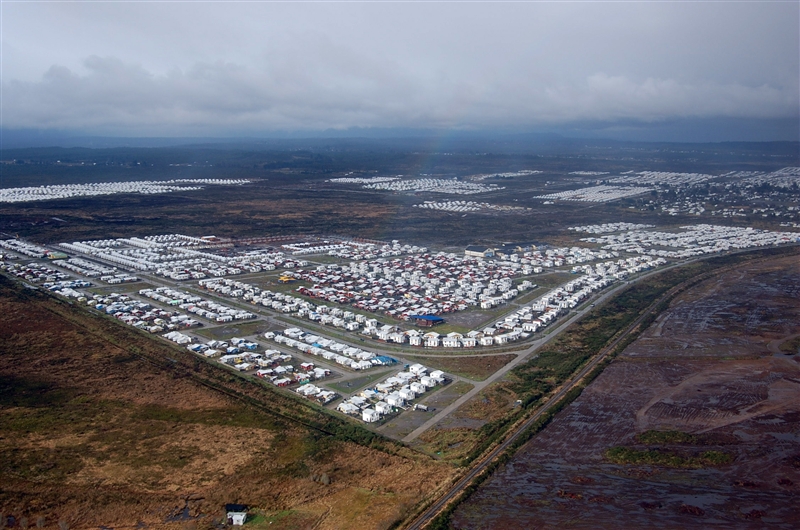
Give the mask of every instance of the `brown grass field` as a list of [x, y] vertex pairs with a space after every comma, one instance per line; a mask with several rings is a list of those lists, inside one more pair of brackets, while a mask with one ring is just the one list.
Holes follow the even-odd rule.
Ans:
[[[199, 376], [189, 376], [181, 370], [190, 355], [136, 332], [0, 277], [0, 513], [33, 523], [41, 518], [50, 529], [62, 521], [72, 528], [125, 528], [143, 524], [150, 528], [211, 527], [227, 502], [248, 503], [256, 517], [251, 527], [309, 528], [384, 528], [404, 517], [409, 510], [452, 475], [452, 468], [385, 440], [373, 449], [326, 434], [208, 387]], [[307, 407], [266, 388], [252, 385], [247, 395], [261, 403], [273, 403], [276, 411]], [[178, 368], [170, 369], [147, 361], [155, 356], [172, 359]], [[237, 379], [223, 371], [218, 380], [236, 388]], [[220, 369], [201, 364], [195, 373], [212, 375]], [[309, 421], [321, 413], [297, 411], [299, 419]], [[331, 484], [320, 483], [324, 473]]]

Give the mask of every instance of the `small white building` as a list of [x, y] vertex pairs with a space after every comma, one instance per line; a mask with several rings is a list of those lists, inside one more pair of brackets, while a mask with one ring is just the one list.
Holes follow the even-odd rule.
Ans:
[[362, 421], [370, 423], [375, 422], [380, 419], [380, 415], [378, 411], [370, 408], [367, 408], [362, 411]]
[[368, 369], [372, 367], [372, 363], [368, 361], [364, 360], [365, 361], [359, 361], [353, 362], [350, 367], [356, 370], [361, 370]]
[[456, 348], [460, 346], [460, 341], [458, 338], [450, 337], [445, 337], [443, 340], [443, 346], [446, 348]]
[[445, 373], [439, 370], [434, 370], [436, 371], [431, 372], [430, 377], [439, 383], [443, 383], [445, 379], [444, 378]]
[[409, 386], [412, 391], [417, 394], [422, 394], [426, 392], [427, 388], [423, 383], [419, 382], [414, 382], [409, 385]]
[[[409, 371], [402, 371], [397, 373], [394, 379], [399, 380], [401, 385], [405, 385], [409, 381], [417, 376]], [[386, 380], [388, 381], [392, 378]]]
[[409, 366], [408, 371], [412, 373], [412, 374], [419, 375], [425, 374], [427, 372], [427, 368], [423, 365], [418, 363]]
[[401, 388], [398, 392], [399, 396], [403, 398], [405, 400], [412, 400], [416, 397], [416, 393], [410, 388]]
[[359, 396], [352, 396], [348, 401], [354, 405], [359, 408], [366, 407], [364, 406], [368, 403], [367, 402], [366, 398]]
[[383, 414], [384, 415], [392, 412], [392, 407], [389, 403], [382, 401], [379, 402], [375, 404], [375, 409], [379, 414]]
[[355, 414], [359, 411], [358, 407], [351, 403], [343, 402], [338, 405], [337, 408], [340, 412], [347, 414]]
[[226, 510], [226, 516], [228, 524], [238, 526], [244, 525], [246, 521], [247, 515], [247, 506], [239, 504], [226, 504], [225, 508]]
[[392, 392], [391, 394], [387, 395], [385, 399], [386, 403], [392, 406], [397, 407], [402, 407], [405, 402], [404, 398], [397, 392]]
[[432, 388], [436, 386], [437, 384], [436, 380], [428, 376], [424, 376], [420, 378], [420, 383], [426, 387], [428, 388]]

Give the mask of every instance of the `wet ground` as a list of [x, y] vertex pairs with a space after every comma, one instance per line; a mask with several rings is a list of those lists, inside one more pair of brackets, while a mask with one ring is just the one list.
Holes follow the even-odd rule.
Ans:
[[[626, 528], [747, 527], [798, 528], [800, 517], [800, 366], [798, 356], [772, 352], [768, 344], [800, 332], [800, 263], [793, 257], [758, 266], [750, 265], [699, 285], [676, 300], [666, 312], [537, 437], [533, 439], [456, 511], [453, 518], [455, 528]], [[731, 454], [732, 463], [699, 469], [675, 469], [650, 465], [612, 464], [604, 457], [607, 449], [617, 446], [694, 455], [710, 450]], [[694, 434], [695, 443], [643, 445], [634, 436], [649, 430], [673, 430]]]

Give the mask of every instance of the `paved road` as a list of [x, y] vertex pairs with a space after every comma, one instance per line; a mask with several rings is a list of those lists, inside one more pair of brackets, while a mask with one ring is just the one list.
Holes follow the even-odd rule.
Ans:
[[[508, 372], [518, 365], [534, 357], [535, 352], [566, 330], [573, 323], [585, 315], [593, 307], [584, 304], [583, 308], [568, 319], [560, 321], [557, 328], [553, 329], [548, 335], [536, 340], [525, 349], [517, 353], [517, 357], [485, 380], [474, 383], [475, 387], [450, 405], [443, 409], [429, 420], [403, 438], [404, 443], [412, 442], [424, 432], [438, 423], [489, 385], [505, 376]], [[676, 267], [682, 266], [689, 262], [679, 262], [669, 266], [655, 269], [632, 279], [621, 283], [610, 290], [593, 299], [589, 299], [586, 303], [601, 304], [631, 284]]]
[[[470, 353], [457, 353], [401, 352], [382, 348], [373, 341], [359, 345], [377, 353], [391, 356], [399, 359], [398, 371], [405, 363], [414, 362], [416, 358], [435, 357], [488, 357], [513, 354], [517, 357], [483, 381], [476, 381], [466, 378], [454, 376], [454, 381], [462, 380], [475, 386], [471, 390], [440, 411], [432, 418], [403, 438], [403, 442], [410, 442], [438, 423], [488, 386], [503, 377], [512, 369], [533, 357], [534, 353], [558, 335], [571, 324], [584, 315], [587, 310], [586, 301], [584, 308], [565, 320], [561, 320], [549, 329], [549, 333], [534, 341], [524, 344], [524, 349], [516, 351], [502, 351]], [[312, 322], [300, 320], [288, 315], [275, 315], [261, 307], [236, 299], [222, 296], [212, 291], [202, 290], [193, 285], [158, 276], [149, 272], [139, 271], [139, 277], [156, 285], [163, 285], [201, 295], [205, 298], [216, 299], [222, 303], [249, 311], [258, 315], [257, 321], [263, 321], [278, 327], [283, 327], [288, 322], [324, 335], [330, 330], [322, 329]], [[342, 382], [367, 375], [362, 372], [353, 372], [331, 364], [332, 369], [342, 375], [335, 378], [335, 382]], [[626, 286], [626, 281], [591, 301], [600, 303]], [[292, 355], [317, 363], [318, 359], [307, 358], [292, 351]], [[336, 340], [343, 343], [354, 342], [337, 336]], [[505, 313], [510, 313], [515, 309], [510, 306]], [[656, 271], [636, 278], [641, 279]], [[354, 387], [353, 392], [360, 390]]]
[[788, 335], [781, 338], [770, 341], [767, 346], [769, 350], [773, 353], [778, 354], [788, 354], [788, 352], [781, 351], [779, 346], [785, 342], [790, 341], [800, 336], [800, 332], [795, 334]]
[[[443, 409], [430, 419], [401, 440], [407, 443], [413, 441], [423, 433], [441, 421], [488, 386], [503, 377], [511, 370], [520, 364], [534, 357], [535, 352], [559, 335], [573, 323], [585, 315], [590, 308], [584, 307], [568, 319], [561, 321], [558, 327], [547, 335], [534, 341], [525, 349], [516, 353], [517, 357], [483, 381], [473, 382], [474, 388]], [[627, 282], [617, 286], [593, 301], [593, 303], [601, 303], [627, 286]]]
[[[441, 421], [488, 386], [502, 378], [512, 369], [533, 357], [537, 351], [552, 340], [585, 314], [591, 307], [586, 306], [591, 302], [600, 304], [630, 284], [669, 269], [714, 256], [701, 256], [653, 270], [624, 282], [595, 298], [584, 303], [583, 308], [567, 319], [561, 319], [540, 338], [520, 345], [522, 349], [515, 351], [484, 351], [477, 353], [430, 353], [426, 351], [413, 352], [399, 351], [382, 348], [378, 342], [361, 340], [357, 342], [343, 337], [336, 331], [335, 340], [368, 349], [378, 354], [389, 355], [399, 360], [400, 366], [409, 362], [415, 362], [417, 358], [434, 357], [487, 357], [513, 354], [517, 357], [482, 382], [454, 376], [454, 380], [464, 380], [474, 385], [473, 389], [462, 396], [403, 438], [403, 442], [410, 442]], [[242, 308], [259, 315], [259, 319], [276, 326], [296, 325], [323, 335], [330, 335], [332, 330], [317, 325], [309, 321], [300, 320], [287, 315], [275, 315], [271, 312], [262, 308], [239, 300], [221, 296], [211, 291], [201, 290], [191, 285], [165, 278], [146, 272], [139, 272], [138, 275], [157, 285], [167, 285], [174, 288], [193, 292], [207, 298], [216, 299], [225, 304]], [[361, 372], [352, 373], [333, 365], [331, 367], [344, 375], [336, 380], [339, 382], [365, 375]], [[514, 309], [513, 302], [505, 313], [511, 313]], [[753, 251], [751, 248], [733, 253]], [[316, 363], [317, 359], [308, 359]], [[105, 261], [94, 257], [98, 261]]]
[[[605, 358], [611, 352], [647, 317], [660, 301], [668, 298], [682, 289], [685, 284], [692, 280], [687, 280], [665, 292], [655, 300], [641, 313], [639, 317], [611, 342], [602, 348], [599, 353], [575, 375], [565, 382], [559, 390], [542, 406], [520, 425], [514, 428], [500, 444], [478, 462], [441, 496], [411, 523], [407, 530], [422, 530], [443, 509], [454, 499], [493, 461], [501, 454], [512, 446], [510, 445], [552, 407], [556, 405], [564, 395], [568, 392]], [[626, 286], [628, 282], [599, 297], [598, 301], [604, 300]], [[574, 315], [559, 331], [560, 332], [581, 315]], [[665, 269], [660, 269], [639, 277], [637, 281], [662, 271]], [[704, 275], [708, 277], [721, 271], [713, 271]], [[675, 263], [671, 268], [680, 265]]]

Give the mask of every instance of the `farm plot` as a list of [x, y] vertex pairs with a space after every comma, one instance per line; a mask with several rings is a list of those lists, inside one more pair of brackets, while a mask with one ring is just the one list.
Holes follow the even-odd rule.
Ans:
[[524, 528], [557, 527], [568, 524], [576, 528], [619, 527], [701, 528], [764, 525], [774, 528], [793, 528], [800, 519], [800, 509], [795, 501], [800, 488], [800, 367], [797, 355], [771, 352], [767, 345], [800, 332], [800, 271], [796, 255], [767, 262], [746, 265], [704, 282], [676, 299], [668, 310], [541, 433], [527, 444], [457, 509], [451, 520], [455, 528]]

